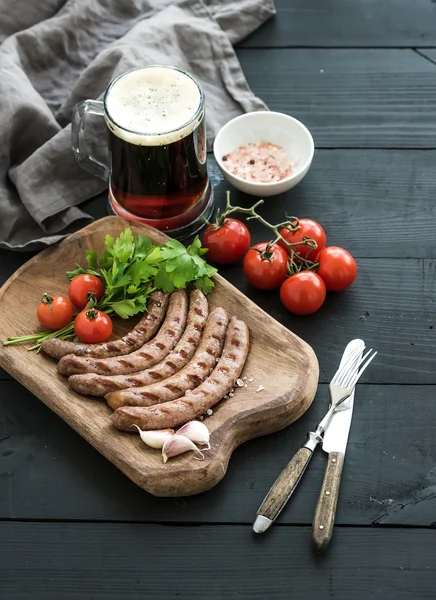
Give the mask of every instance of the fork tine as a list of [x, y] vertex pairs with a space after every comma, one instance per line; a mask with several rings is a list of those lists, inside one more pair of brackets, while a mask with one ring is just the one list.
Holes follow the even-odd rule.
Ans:
[[359, 360], [359, 362], [356, 366], [356, 369], [349, 369], [342, 379], [341, 384], [342, 387], [349, 388], [352, 383], [353, 380], [355, 375], [359, 372], [359, 369], [364, 362], [371, 353], [373, 351], [371, 347]]
[[350, 373], [354, 373], [358, 367], [360, 363], [360, 355], [364, 348], [356, 348], [350, 355], [349, 359], [347, 360], [342, 369], [338, 370], [338, 376], [333, 383], [342, 387], [344, 381]]
[[355, 348], [350, 354], [343, 366], [339, 367], [336, 372], [331, 381], [332, 384], [339, 385], [339, 381], [342, 380], [343, 376], [349, 371], [350, 367], [354, 367], [354, 363], [359, 354], [362, 352], [362, 348]]
[[356, 373], [349, 386], [346, 387], [349, 389], [354, 389], [354, 388], [356, 384], [363, 372], [374, 358], [377, 354], [376, 350], [368, 359], [358, 372]]

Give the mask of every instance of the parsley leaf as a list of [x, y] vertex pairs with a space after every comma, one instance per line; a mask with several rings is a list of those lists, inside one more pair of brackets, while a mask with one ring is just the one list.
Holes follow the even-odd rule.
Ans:
[[114, 311], [117, 315], [118, 314], [121, 318], [126, 319], [137, 314], [140, 312], [133, 299], [127, 299], [111, 303], [110, 306]]
[[213, 289], [215, 285], [212, 279], [206, 276], [204, 276], [195, 281], [195, 286], [196, 288], [201, 290], [206, 295], [210, 293]]
[[147, 310], [147, 303], [150, 293], [156, 289], [171, 293], [176, 289], [185, 289], [190, 282], [207, 294], [214, 289], [213, 275], [218, 271], [206, 262], [203, 256], [207, 251], [202, 246], [198, 235], [188, 247], [176, 240], [169, 240], [164, 246], [157, 246], [145, 235], [134, 236], [130, 228], [125, 228], [116, 239], [110, 235], [105, 236], [105, 251], [99, 256], [95, 250], [87, 249], [86, 254], [87, 270], [77, 263], [76, 269], [65, 273], [69, 279], [84, 273], [95, 275], [105, 282], [105, 294], [96, 307], [116, 314], [125, 319]]
[[98, 256], [96, 251], [94, 250], [86, 250], [85, 255], [86, 255], [86, 259], [90, 269], [94, 270], [95, 272], [99, 268], [98, 261]]

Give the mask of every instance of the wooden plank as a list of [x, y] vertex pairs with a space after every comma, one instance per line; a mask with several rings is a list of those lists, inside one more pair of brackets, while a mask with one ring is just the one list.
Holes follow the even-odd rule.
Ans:
[[419, 54], [425, 57], [431, 62], [433, 62], [436, 66], [436, 49], [424, 48], [417, 50]]
[[256, 538], [248, 527], [236, 526], [171, 527], [132, 524], [0, 523], [0, 534], [6, 551], [0, 565], [3, 597], [13, 599], [40, 598], [47, 600], [73, 600], [95, 598], [151, 598], [158, 600], [177, 598], [193, 600], [233, 598], [244, 600], [286, 599], [291, 589], [294, 597], [306, 600], [319, 600], [320, 592], [335, 600], [376, 600], [428, 600], [433, 597], [436, 570], [433, 558], [436, 548], [436, 536], [429, 530], [337, 529], [333, 543], [325, 555], [317, 556], [310, 547], [310, 528], [280, 528]]
[[436, 18], [436, 8], [433, 2], [426, 0], [385, 0], [381, 2], [377, 0], [365, 0], [365, 2], [351, 2], [347, 0], [335, 0], [327, 4], [322, 0], [275, 0], [277, 15], [260, 28], [240, 45], [247, 47], [316, 47], [343, 46], [360, 47], [407, 47], [432, 46], [436, 45], [436, 38], [434, 25]]
[[[302, 418], [281, 432], [244, 443], [233, 455], [228, 471], [221, 483], [208, 493], [182, 499], [156, 498], [138, 488], [46, 407], [17, 383], [3, 381], [0, 385], [0, 519], [74, 519], [196, 523], [251, 523], [261, 502], [277, 476], [326, 411], [328, 399], [327, 385], [322, 385], [312, 406]], [[436, 433], [435, 386], [359, 385], [340, 493], [336, 523], [344, 525], [397, 524], [429, 526], [435, 521], [436, 507], [435, 479]], [[326, 465], [326, 455], [318, 449], [295, 494], [278, 519], [279, 524], [311, 524]]]
[[301, 120], [312, 132], [316, 147], [434, 148], [436, 136], [436, 106], [433, 100], [436, 94], [435, 66], [412, 50], [353, 50], [305, 49], [240, 49], [238, 53], [245, 75], [253, 91], [266, 102], [270, 109], [287, 113]]

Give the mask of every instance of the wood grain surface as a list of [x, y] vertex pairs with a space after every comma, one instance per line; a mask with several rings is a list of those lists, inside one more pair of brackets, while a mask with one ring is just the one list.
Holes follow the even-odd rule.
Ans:
[[245, 47], [330, 47], [403, 47], [436, 46], [436, 34], [434, 26], [436, 19], [436, 8], [433, 0], [367, 0], [361, 1], [331, 0], [328, 5], [322, 0], [274, 0], [278, 14], [239, 45]]
[[328, 456], [326, 469], [315, 512], [313, 521], [312, 534], [315, 545], [318, 552], [322, 552], [326, 550], [332, 539], [338, 500], [339, 496], [342, 472], [344, 463], [344, 454], [337, 452], [331, 452]]
[[[360, 273], [352, 290], [329, 299], [319, 317], [295, 318], [282, 308], [276, 294], [258, 293], [245, 284], [240, 266], [220, 270], [224, 276], [281, 323], [312, 344], [319, 359], [321, 380], [327, 382], [350, 335], [358, 335], [382, 351], [358, 388], [345, 461], [333, 540], [327, 552], [317, 556], [311, 542], [313, 517], [326, 466], [326, 455], [318, 450], [292, 499], [292, 510], [284, 510], [271, 530], [260, 537], [251, 532], [254, 516], [276, 473], [283, 469], [309, 432], [325, 413], [328, 386], [322, 384], [311, 407], [300, 419], [277, 433], [249, 440], [234, 451], [225, 478], [209, 492], [184, 498], [159, 498], [143, 492], [35, 396], [0, 370], [0, 522], [3, 556], [0, 566], [1, 594], [8, 600], [72, 600], [94, 598], [210, 599], [279, 600], [290, 598], [342, 600], [433, 600], [436, 574], [434, 570], [436, 497], [436, 407], [434, 293], [436, 159], [435, 106], [436, 33], [434, 0], [276, 0], [277, 14], [236, 49], [250, 86], [274, 110], [284, 110], [306, 122], [315, 136], [316, 150], [312, 168], [298, 187], [270, 201], [263, 214], [271, 221], [281, 222], [284, 211], [316, 219], [326, 227], [328, 241], [348, 248], [358, 259]], [[27, 253], [0, 252], [0, 285], [31, 256]], [[227, 186], [209, 155], [209, 170], [218, 204], [223, 205]], [[101, 195], [80, 206], [96, 219], [106, 215], [106, 196]], [[256, 198], [235, 194], [234, 200], [248, 207]], [[253, 241], [260, 241], [266, 235], [252, 222]], [[225, 1], [220, 16], [225, 19]]]
[[[230, 456], [235, 447], [248, 439], [284, 428], [304, 413], [310, 405], [315, 394], [318, 380], [318, 363], [314, 352], [308, 345], [278, 323], [235, 289], [225, 280], [218, 276], [215, 289], [208, 299], [211, 308], [221, 306], [246, 322], [250, 332], [250, 351], [243, 373], [253, 381], [236, 391], [231, 401], [221, 403], [205, 421], [211, 435], [211, 450], [203, 461], [196, 461], [191, 454], [186, 454], [163, 465], [161, 453], [146, 447], [137, 435], [127, 434], [114, 430], [109, 424], [110, 409], [105, 403], [73, 392], [62, 377], [58, 375], [54, 361], [43, 355], [30, 352], [22, 345], [0, 347], [0, 365], [60, 416], [138, 485], [147, 491], [158, 496], [187, 496], [207, 490], [217, 484], [225, 474]], [[4, 340], [10, 335], [23, 336], [26, 331], [39, 329], [34, 311], [43, 288], [53, 294], [67, 293], [65, 271], [84, 261], [84, 250], [91, 248], [101, 252], [104, 247], [104, 237], [109, 233], [115, 237], [129, 224], [135, 233], [144, 233], [157, 243], [165, 241], [167, 237], [152, 228], [131, 224], [117, 217], [107, 217], [92, 224], [26, 263], [4, 285], [0, 291], [0, 338]], [[131, 323], [120, 322], [118, 336], [132, 327]], [[260, 394], [255, 392], [260, 384], [265, 388]]]
[[300, 447], [295, 454], [273, 483], [271, 488], [267, 494], [258, 510], [258, 514], [271, 520], [273, 522], [284, 508], [290, 499], [305, 471], [309, 463], [312, 456], [312, 451], [307, 448]]
[[436, 94], [435, 66], [413, 50], [301, 49], [240, 49], [238, 56], [251, 87], [273, 110], [285, 112], [302, 121], [311, 130], [316, 148], [352, 147], [357, 148], [434, 148], [436, 137], [436, 104], [433, 100]]
[[0, 563], [2, 593], [6, 599], [39, 598], [46, 600], [87, 600], [100, 597], [112, 600], [151, 598], [158, 600], [202, 600], [209, 598], [248, 600], [263, 600], [289, 597], [289, 590], [297, 590], [299, 600], [320, 600], [320, 588], [329, 600], [349, 600], [356, 597], [368, 600], [431, 600], [436, 571], [433, 557], [436, 552], [436, 533], [430, 530], [360, 529], [340, 528], [329, 551], [319, 557], [311, 550], [311, 527], [276, 527], [267, 534], [256, 536], [248, 526], [233, 525], [190, 527], [164, 526], [144, 524], [46, 523], [12, 523], [0, 523], [1, 542], [8, 549]]

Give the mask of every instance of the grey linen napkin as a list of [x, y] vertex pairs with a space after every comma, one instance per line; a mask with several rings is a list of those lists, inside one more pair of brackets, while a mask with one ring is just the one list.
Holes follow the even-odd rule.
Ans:
[[[46, 0], [39, 2], [0, 0], [0, 158], [0, 248], [19, 250], [36, 250], [51, 244], [90, 222], [92, 218], [81, 210], [79, 204], [107, 188], [105, 182], [94, 177], [76, 164], [71, 147], [71, 118], [75, 103], [86, 98], [101, 99], [110, 81], [118, 74], [133, 67], [151, 64], [167, 64], [184, 68], [198, 78], [205, 91], [209, 150], [216, 132], [228, 120], [244, 112], [266, 109], [265, 104], [250, 91], [232, 46], [256, 29], [276, 11], [272, 0]], [[105, 142], [102, 136], [96, 136], [96, 151], [101, 150]]]

